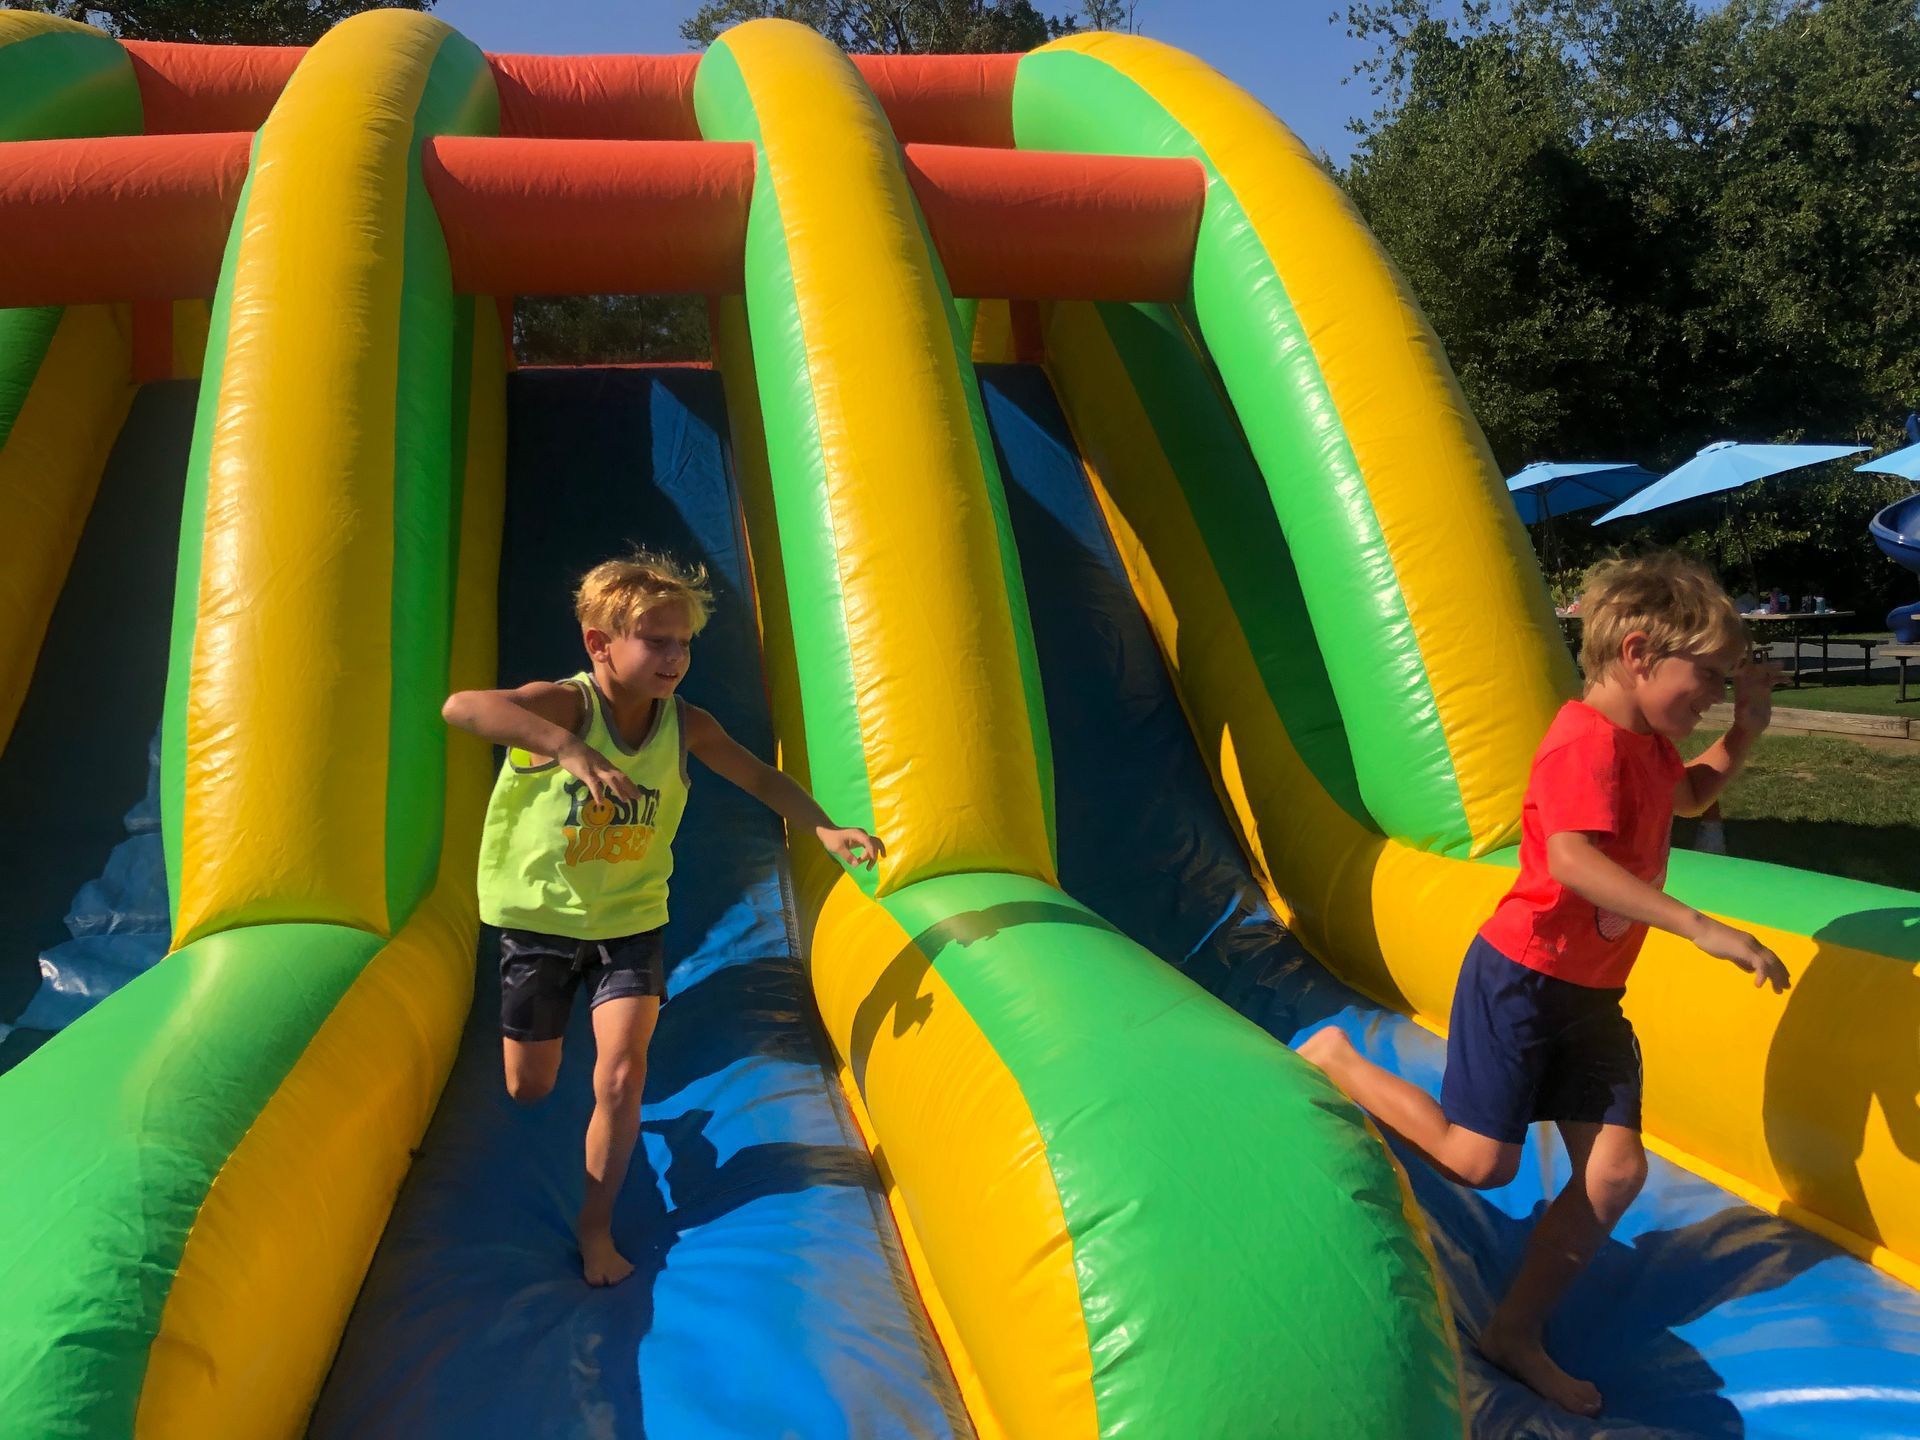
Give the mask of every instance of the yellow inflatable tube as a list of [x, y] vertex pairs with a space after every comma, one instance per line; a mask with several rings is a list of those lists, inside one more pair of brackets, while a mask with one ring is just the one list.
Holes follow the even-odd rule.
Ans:
[[[703, 57], [694, 97], [705, 136], [755, 144], [758, 176], [748, 228], [744, 319], [723, 303], [718, 326], [785, 769], [806, 781], [836, 818], [870, 818], [892, 850], [869, 899], [866, 875], [836, 876], [803, 837], [796, 843], [801, 925], [821, 1014], [890, 1182], [934, 1321], [984, 1431], [1053, 1436], [1119, 1433], [1181, 1415], [1200, 1433], [1253, 1434], [1277, 1413], [1318, 1416], [1359, 1433], [1433, 1433], [1458, 1427], [1457, 1369], [1430, 1266], [1390, 1162], [1312, 1070], [1053, 885], [1048, 742], [1004, 503], [960, 325], [880, 109], [846, 59], [799, 26], [760, 20], [730, 32]], [[1248, 1161], [1271, 1146], [1314, 1157], [1303, 1175]], [[1244, 1095], [1226, 1111], [1194, 1107], [1193, 1093]], [[1327, 1349], [1338, 1343], [1345, 1368], [1328, 1375]], [[1291, 1315], [1311, 1295], [1315, 1324]]]
[[[874, 1152], [928, 1309], [969, 1411], [981, 1435], [1094, 1434], [1084, 1327], [1070, 1249], [1035, 1255], [1030, 1237], [1066, 1235], [1059, 1200], [1032, 1115], [978, 1029], [950, 994], [935, 993], [925, 1023], [904, 1029], [888, 1022], [870, 1030], [857, 1078], [847, 1059], [868, 996], [898, 1003], [939, 980], [896, 921], [811, 844], [793, 846], [797, 909], [823, 1022], [842, 1060], [844, 1089]], [[729, 298], [715, 304], [714, 347], [726, 388], [736, 470], [746, 511], [765, 662], [782, 768], [805, 786], [813, 783], [779, 521], [775, 511], [744, 304]], [[982, 1226], [973, 1179], [991, 1174], [1000, 1197]], [[968, 1255], [951, 1286], [939, 1282], [930, 1256]], [[919, 978], [904, 996], [887, 971], [902, 961]], [[969, 1336], [992, 1337], [977, 1351]]]
[[[493, 767], [491, 747], [463, 734], [449, 738], [444, 844], [435, 888], [399, 933], [375, 954], [336, 1005], [214, 1179], [187, 1240], [152, 1348], [135, 1434], [154, 1437], [296, 1433], [306, 1420], [407, 1166], [439, 1098], [472, 995], [476, 915], [473, 860]], [[495, 607], [504, 501], [504, 351], [495, 304], [476, 300], [450, 684], [483, 688], [495, 676]]]

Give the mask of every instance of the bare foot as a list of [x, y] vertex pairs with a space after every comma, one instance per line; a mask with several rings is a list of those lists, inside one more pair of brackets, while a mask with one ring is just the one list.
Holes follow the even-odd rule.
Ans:
[[1602, 1398], [1596, 1387], [1567, 1373], [1549, 1357], [1538, 1339], [1515, 1334], [1490, 1323], [1481, 1333], [1477, 1347], [1485, 1358], [1557, 1406], [1572, 1413], [1588, 1417], [1596, 1416], [1601, 1412]]
[[582, 1231], [577, 1237], [582, 1258], [584, 1276], [590, 1287], [610, 1286], [621, 1282], [633, 1273], [635, 1267], [615, 1247], [609, 1231]]

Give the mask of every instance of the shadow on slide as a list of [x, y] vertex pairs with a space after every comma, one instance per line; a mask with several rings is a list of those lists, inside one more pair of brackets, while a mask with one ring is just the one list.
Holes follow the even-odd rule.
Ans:
[[[1646, 1191], [1564, 1306], [1548, 1339], [1569, 1370], [1595, 1380], [1607, 1398], [1607, 1415], [1593, 1423], [1555, 1410], [1479, 1359], [1470, 1342], [1514, 1269], [1535, 1216], [1566, 1179], [1565, 1156], [1549, 1127], [1535, 1126], [1517, 1180], [1500, 1191], [1478, 1193], [1445, 1183], [1408, 1153], [1401, 1156], [1431, 1228], [1462, 1338], [1473, 1435], [1480, 1437], [1799, 1437], [1913, 1434], [1920, 1409], [1920, 1295], [1797, 1226], [1776, 1219], [1656, 1156]], [[1031, 367], [981, 366], [982, 390], [1002, 469], [1034, 625], [1055, 756], [1061, 882], [1065, 890], [1286, 1043], [1328, 1022], [1340, 1025], [1369, 1057], [1437, 1094], [1444, 1042], [1339, 983], [1283, 930], [1249, 872], [1095, 503], [1045, 373]]]
[[[614, 1235], [637, 1272], [619, 1287], [591, 1291], [580, 1278], [570, 1227], [581, 1189], [581, 1144], [591, 1105], [592, 1038], [584, 1006], [575, 1013], [554, 1095], [524, 1110], [505, 1096], [500, 1070], [496, 952], [489, 936], [481, 943], [475, 1001], [451, 1079], [398, 1201], [312, 1420], [314, 1436], [501, 1437], [788, 1435], [936, 1437], [971, 1433], [910, 1282], [873, 1168], [824, 1068], [808, 988], [788, 922], [782, 836], [775, 817], [695, 764], [692, 799], [677, 844], [668, 945], [669, 995], [650, 1057], [641, 1148], [620, 1201]], [[718, 605], [696, 648], [685, 691], [758, 755], [772, 755], [753, 608], [726, 460], [720, 378], [705, 369], [523, 370], [509, 379], [508, 495], [500, 591], [501, 682], [565, 676], [583, 667], [570, 586], [589, 565], [639, 541], [709, 565]]]

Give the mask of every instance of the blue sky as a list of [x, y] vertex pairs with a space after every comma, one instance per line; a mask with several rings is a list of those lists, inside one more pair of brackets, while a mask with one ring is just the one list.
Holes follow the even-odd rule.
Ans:
[[[1136, 15], [1142, 32], [1196, 54], [1265, 102], [1309, 144], [1344, 160], [1352, 142], [1344, 127], [1349, 117], [1375, 108], [1363, 81], [1341, 84], [1365, 51], [1327, 18], [1336, 0], [1144, 0]], [[696, 0], [473, 0], [439, 0], [434, 12], [487, 50], [546, 53], [665, 53], [685, 50], [677, 30], [681, 21], [698, 7]], [[1071, 9], [1071, 0], [1041, 0], [1040, 8], [1055, 13]]]

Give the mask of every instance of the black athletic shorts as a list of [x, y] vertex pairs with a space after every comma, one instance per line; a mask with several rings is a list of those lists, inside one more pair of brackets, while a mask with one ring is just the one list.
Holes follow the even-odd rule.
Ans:
[[1463, 962], [1452, 1006], [1441, 1100], [1448, 1121], [1498, 1141], [1521, 1144], [1532, 1121], [1571, 1121], [1641, 1128], [1642, 1068], [1637, 1038], [1621, 1007], [1624, 988], [1591, 988], [1537, 972], [1508, 958], [1477, 935]]
[[658, 996], [664, 1001], [666, 992], [663, 953], [664, 927], [639, 934], [601, 941], [588, 941], [506, 928], [500, 932], [501, 1026], [503, 1036], [525, 1041], [555, 1040], [564, 1034], [577, 990], [586, 985], [592, 1008], [613, 999], [634, 996]]

